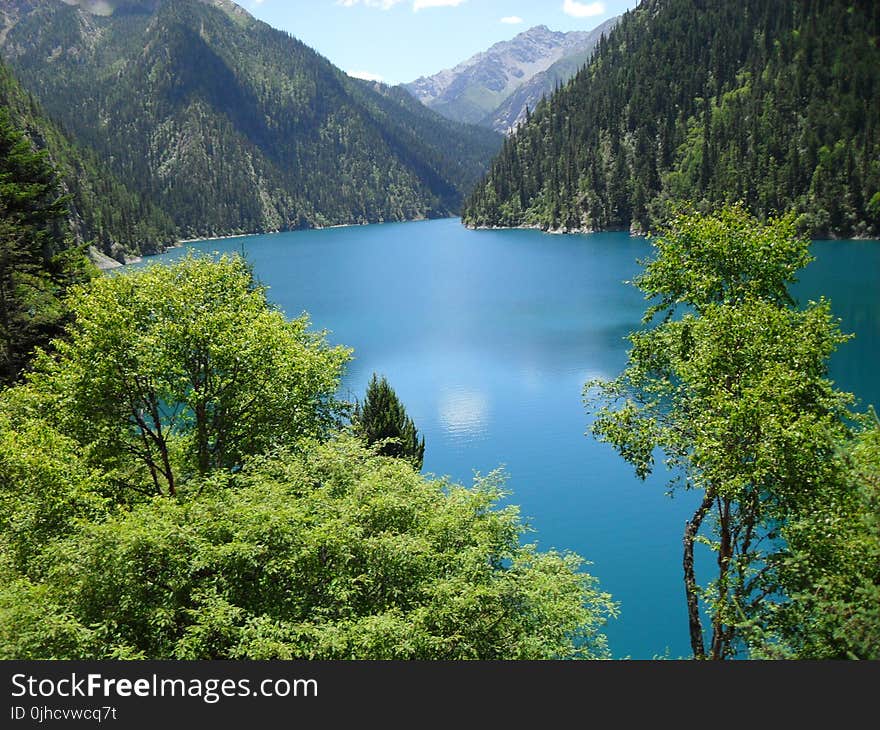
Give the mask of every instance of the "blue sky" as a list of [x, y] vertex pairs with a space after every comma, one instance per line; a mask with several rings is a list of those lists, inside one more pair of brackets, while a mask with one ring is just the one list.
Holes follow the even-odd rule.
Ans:
[[590, 30], [605, 20], [637, 5], [637, 0], [468, 0], [237, 0], [252, 14], [271, 25], [289, 32], [348, 72], [367, 77], [374, 77], [391, 84], [407, 82], [452, 66], [502, 40], [506, 40], [533, 26], [543, 24], [554, 30]]

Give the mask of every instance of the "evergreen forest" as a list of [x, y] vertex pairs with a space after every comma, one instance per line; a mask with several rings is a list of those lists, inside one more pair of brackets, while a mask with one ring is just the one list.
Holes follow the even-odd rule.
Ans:
[[[82, 234], [108, 255], [150, 253], [183, 238], [449, 216], [458, 212], [462, 201], [500, 146], [501, 136], [489, 130], [454, 123], [426, 109], [403, 90], [351, 78], [295, 38], [258, 21], [232, 3], [185, 0], [121, 3], [111, 15], [92, 14], [84, 3], [43, 0], [10, 8], [0, 52], [21, 84], [80, 149], [78, 178], [89, 220]], [[96, 168], [110, 173], [99, 180], [89, 173]], [[120, 204], [90, 205], [96, 199]]]
[[798, 229], [815, 237], [872, 237], [880, 234], [880, 5], [869, 0], [796, 0], [788, 2], [706, 0], [644, 0], [602, 40], [592, 60], [566, 86], [537, 106], [503, 149], [466, 203], [463, 219], [470, 226], [533, 226], [548, 230], [577, 231], [621, 229], [645, 232], [657, 229], [688, 201], [705, 211], [722, 202], [741, 202], [762, 219], [785, 212], [796, 213]]

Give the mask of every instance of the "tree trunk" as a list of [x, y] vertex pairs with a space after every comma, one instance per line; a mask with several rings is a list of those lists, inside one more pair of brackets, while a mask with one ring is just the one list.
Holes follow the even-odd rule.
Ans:
[[730, 632], [725, 629], [723, 612], [729, 600], [729, 569], [733, 551], [733, 546], [731, 538], [730, 519], [731, 500], [725, 499], [720, 506], [720, 541], [718, 557], [719, 574], [717, 603], [713, 617], [713, 634], [709, 659], [717, 660], [723, 659], [728, 655], [730, 640]]
[[684, 551], [683, 564], [687, 606], [691, 646], [695, 659], [705, 659], [706, 655], [701, 620], [700, 616], [694, 565], [694, 543], [704, 518], [712, 504], [714, 498], [711, 493], [707, 493], [702, 503], [686, 526], [683, 539]]
[[161, 433], [156, 443], [158, 443], [163, 464], [163, 472], [165, 475], [169, 491], [169, 496], [175, 496], [176, 492], [175, 480], [172, 466], [171, 465], [167, 444]]
[[195, 407], [197, 438], [198, 464], [199, 474], [203, 476], [209, 471], [210, 464], [209, 459], [207, 416], [207, 410], [204, 403], [199, 402]]

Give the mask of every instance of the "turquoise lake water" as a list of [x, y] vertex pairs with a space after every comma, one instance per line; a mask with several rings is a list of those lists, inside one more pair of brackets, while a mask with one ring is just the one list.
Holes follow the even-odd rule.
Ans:
[[[372, 372], [385, 373], [426, 439], [425, 471], [470, 484], [475, 471], [486, 473], [502, 465], [509, 477], [510, 502], [519, 505], [535, 532], [527, 537], [544, 549], [572, 550], [593, 563], [588, 568], [621, 605], [621, 614], [606, 630], [615, 658], [687, 657], [689, 648], [681, 571], [681, 540], [685, 519], [693, 512], [693, 494], [665, 495], [663, 474], [642, 483], [612, 449], [585, 436], [588, 424], [580, 393], [586, 379], [614, 376], [626, 363], [626, 333], [638, 327], [645, 304], [638, 290], [624, 283], [639, 271], [637, 260], [650, 254], [646, 241], [620, 233], [553, 237], [536, 231], [469, 231], [454, 219], [288, 233], [196, 243], [152, 260], [171, 260], [191, 248], [207, 252], [244, 252], [275, 303], [293, 317], [307, 310], [316, 328], [331, 330], [330, 341], [354, 347], [355, 357], [343, 385], [342, 396], [361, 397]], [[814, 243], [815, 262], [804, 273], [794, 292], [801, 300], [829, 297], [845, 331], [858, 335], [834, 357], [832, 374], [841, 388], [857, 393], [865, 403], [880, 403], [880, 381], [873, 371], [880, 359], [880, 243], [837, 241]]]

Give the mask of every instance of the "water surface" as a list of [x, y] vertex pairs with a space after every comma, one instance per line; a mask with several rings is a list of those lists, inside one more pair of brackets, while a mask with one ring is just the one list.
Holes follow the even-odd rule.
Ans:
[[[681, 573], [681, 538], [685, 520], [693, 512], [693, 495], [666, 496], [662, 474], [641, 483], [612, 449], [584, 435], [588, 425], [582, 401], [582, 385], [590, 378], [615, 376], [626, 364], [626, 334], [639, 326], [645, 304], [639, 291], [624, 283], [639, 271], [637, 260], [650, 252], [646, 241], [620, 233], [552, 237], [535, 231], [467, 231], [456, 219], [278, 234], [193, 244], [199, 251], [243, 251], [269, 289], [269, 297], [291, 317], [307, 311], [316, 327], [331, 330], [330, 341], [354, 347], [356, 355], [343, 385], [343, 396], [360, 397], [373, 371], [386, 374], [426, 439], [425, 470], [465, 483], [502, 465], [509, 476], [510, 502], [520, 505], [540, 549], [574, 550], [594, 564], [588, 568], [621, 605], [621, 616], [606, 629], [615, 657], [688, 656], [689, 648]], [[868, 402], [880, 402], [880, 386], [872, 374], [880, 348], [880, 244], [864, 242], [817, 242], [814, 247], [818, 260], [804, 274], [795, 292], [803, 300], [829, 295], [845, 329], [858, 335], [833, 361], [839, 386], [857, 393]], [[185, 252], [179, 248], [160, 258], [172, 260]]]

